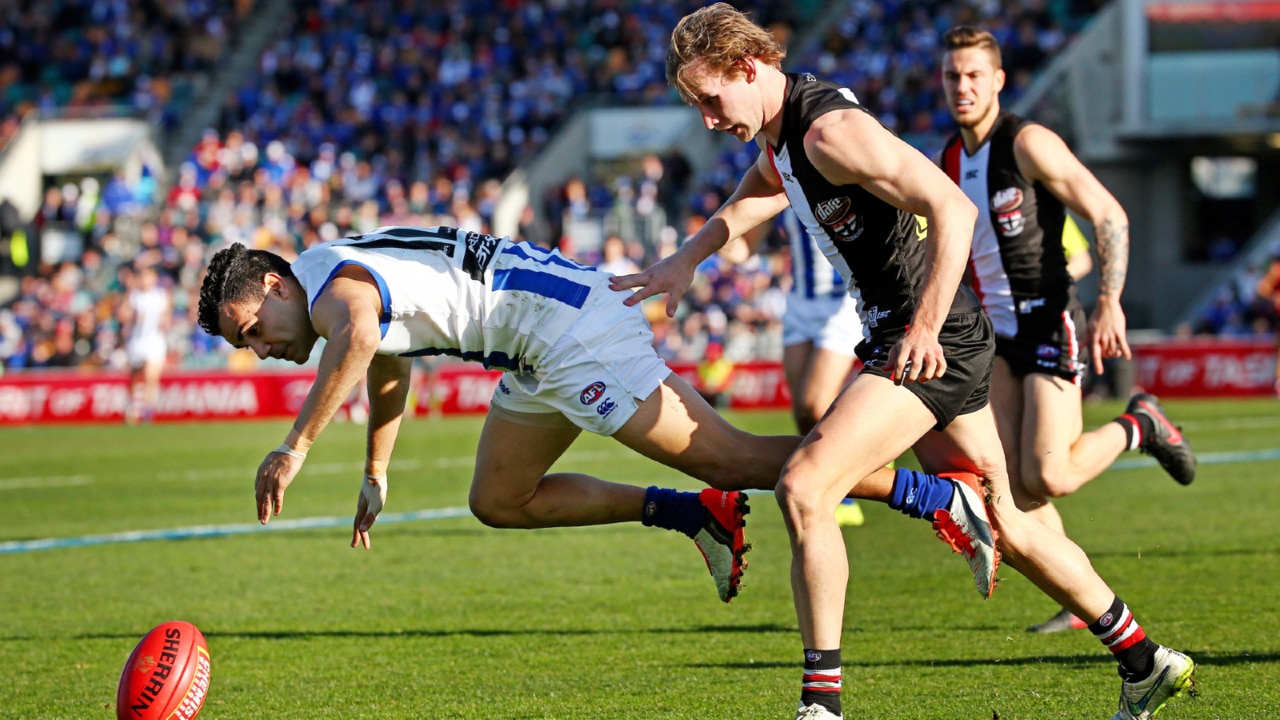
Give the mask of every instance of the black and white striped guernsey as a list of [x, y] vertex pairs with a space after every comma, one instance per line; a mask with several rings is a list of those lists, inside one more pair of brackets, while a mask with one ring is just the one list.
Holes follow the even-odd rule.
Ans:
[[[804, 151], [804, 137], [815, 120], [829, 112], [848, 108], [870, 113], [857, 102], [854, 92], [806, 73], [788, 73], [779, 144], [765, 147], [771, 162], [798, 217], [845, 280], [850, 295], [856, 298], [865, 333], [873, 336], [878, 330], [904, 327], [910, 323], [925, 279], [925, 251], [922, 242], [924, 235], [914, 215], [888, 204], [857, 184], [834, 185], [815, 169]], [[950, 312], [977, 312], [980, 307], [970, 290], [959, 288]]]
[[999, 335], [1016, 337], [1043, 324], [1040, 317], [1056, 317], [1075, 304], [1075, 284], [1068, 272], [1062, 238], [1066, 214], [1063, 203], [1039, 183], [1031, 183], [1019, 170], [1014, 153], [1014, 138], [1032, 122], [1008, 112], [1001, 113], [983, 145], [972, 154], [966, 153], [960, 134], [954, 135], [943, 148], [941, 166], [979, 209], [970, 260], [974, 286]]

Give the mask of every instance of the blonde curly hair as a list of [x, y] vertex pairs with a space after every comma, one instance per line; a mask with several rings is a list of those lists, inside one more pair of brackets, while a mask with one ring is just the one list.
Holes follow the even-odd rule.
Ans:
[[786, 55], [786, 50], [772, 35], [741, 12], [726, 3], [721, 2], [700, 9], [682, 18], [673, 31], [666, 59], [667, 80], [687, 103], [693, 104], [697, 100], [692, 84], [697, 78], [690, 70], [700, 60], [699, 74], [715, 74], [731, 78], [739, 72], [733, 65], [748, 56], [779, 68]]

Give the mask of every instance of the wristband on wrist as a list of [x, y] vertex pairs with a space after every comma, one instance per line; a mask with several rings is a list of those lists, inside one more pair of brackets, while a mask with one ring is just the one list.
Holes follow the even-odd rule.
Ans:
[[283, 443], [272, 452], [288, 455], [298, 459], [304, 459], [307, 457], [307, 453], [299, 451], [291, 447], [287, 443]]

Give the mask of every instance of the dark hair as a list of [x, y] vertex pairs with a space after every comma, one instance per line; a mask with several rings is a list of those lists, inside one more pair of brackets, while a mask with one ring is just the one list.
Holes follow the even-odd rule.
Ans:
[[266, 298], [262, 280], [267, 273], [274, 273], [286, 278], [295, 277], [290, 265], [282, 256], [263, 250], [251, 250], [240, 244], [234, 244], [216, 253], [210, 261], [201, 287], [198, 311], [198, 320], [201, 327], [212, 336], [220, 336], [219, 318], [222, 307], [226, 304], [241, 301], [260, 301]]
[[945, 52], [974, 47], [987, 51], [992, 59], [994, 69], [1002, 69], [1002, 58], [998, 42], [992, 33], [980, 27], [960, 25], [950, 29], [943, 35], [942, 44]]

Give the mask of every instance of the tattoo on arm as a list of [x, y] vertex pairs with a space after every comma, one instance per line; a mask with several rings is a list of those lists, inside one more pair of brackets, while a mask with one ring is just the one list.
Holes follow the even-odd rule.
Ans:
[[1097, 250], [1100, 262], [1099, 289], [1101, 294], [1118, 296], [1123, 289], [1127, 272], [1129, 249], [1129, 229], [1127, 224], [1115, 224], [1109, 217], [1100, 227], [1096, 228], [1097, 240]]

